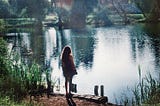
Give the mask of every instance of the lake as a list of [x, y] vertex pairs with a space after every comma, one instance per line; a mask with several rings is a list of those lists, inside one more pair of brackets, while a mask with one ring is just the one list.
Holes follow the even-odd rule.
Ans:
[[[39, 29], [35, 28], [10, 30], [7, 34], [8, 36], [13, 35], [19, 36], [13, 38], [10, 42], [14, 42], [14, 44], [20, 46], [21, 48], [19, 51], [25, 62], [29, 64], [33, 61], [35, 61], [42, 66], [48, 64], [51, 70], [51, 77], [52, 81], [56, 83], [54, 91], [63, 93], [65, 92], [64, 83], [64, 79], [61, 66], [60, 57], [61, 52], [64, 46], [67, 45], [71, 46], [77, 70], [78, 74], [73, 79], [73, 83], [77, 84], [77, 90], [78, 94], [94, 94], [94, 86], [97, 85], [99, 86], [104, 85], [104, 95], [109, 97], [109, 101], [114, 103], [116, 99], [121, 100], [119, 99], [125, 92], [127, 96], [132, 94], [128, 90], [128, 88], [132, 89], [139, 82], [138, 67], [139, 65], [142, 71], [142, 76], [145, 77], [149, 72], [156, 78], [160, 78], [160, 25], [142, 24], [135, 24], [137, 25], [117, 26], [106, 27], [96, 28], [88, 28], [76, 30], [74, 29], [65, 29], [61, 31], [56, 30], [54, 27], [46, 27]], [[31, 51], [32, 55], [25, 55], [24, 52], [27, 51]]]

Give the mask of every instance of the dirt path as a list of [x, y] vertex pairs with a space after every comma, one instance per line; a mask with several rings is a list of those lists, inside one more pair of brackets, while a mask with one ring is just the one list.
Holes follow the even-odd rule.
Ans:
[[113, 106], [115, 105], [107, 104], [98, 104], [94, 102], [86, 101], [88, 100], [83, 100], [76, 98], [70, 99], [66, 99], [66, 98], [65, 96], [57, 95], [55, 96], [50, 96], [48, 99], [47, 96], [33, 98], [32, 101], [33, 104], [37, 106], [37, 105], [40, 106]]

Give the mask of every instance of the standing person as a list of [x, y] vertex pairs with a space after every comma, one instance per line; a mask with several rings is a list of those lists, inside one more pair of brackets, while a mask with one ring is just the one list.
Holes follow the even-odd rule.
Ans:
[[[74, 62], [71, 49], [69, 46], [65, 46], [63, 49], [61, 56], [62, 66], [63, 74], [65, 78], [65, 84], [66, 96], [67, 98], [71, 97], [72, 82], [72, 80], [73, 76], [77, 74], [77, 73]], [[69, 90], [68, 88], [69, 85]]]

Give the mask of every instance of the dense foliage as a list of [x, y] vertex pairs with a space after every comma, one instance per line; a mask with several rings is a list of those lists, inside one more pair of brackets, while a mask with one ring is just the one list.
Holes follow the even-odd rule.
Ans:
[[9, 8], [9, 4], [6, 2], [2, 0], [0, 0], [0, 18], [5, 18], [10, 17], [12, 13], [11, 12]]
[[0, 21], [0, 34], [2, 34], [5, 28], [4, 26], [4, 22], [1, 18]]
[[[83, 24], [89, 14], [96, 14], [96, 16], [98, 20], [97, 21], [105, 20], [109, 16], [105, 15], [112, 11], [114, 15], [119, 14], [123, 20], [127, 22], [128, 20], [127, 14], [128, 14], [132, 11], [140, 11], [148, 22], [155, 22], [159, 21], [160, 15], [160, 4], [159, 0], [86, 0], [88, 1], [82, 0], [63, 0], [58, 1], [56, 0], [1, 0], [0, 3], [0, 18], [18, 18], [16, 17], [23, 18], [34, 18], [38, 20], [38, 21], [42, 21], [49, 12], [52, 12], [56, 10], [57, 13], [61, 13], [61, 17], [63, 17], [63, 20], [67, 20], [67, 22], [71, 24], [71, 25], [78, 21]], [[67, 3], [72, 5], [70, 10], [69, 11], [61, 8], [64, 8], [62, 7], [56, 6], [57, 2], [62, 2]], [[117, 13], [115, 14], [111, 5], [114, 5], [114, 7]], [[105, 16], [105, 19], [102, 19], [101, 16]]]
[[14, 51], [12, 55], [8, 55], [7, 46], [5, 41], [1, 38], [0, 39], [0, 97], [6, 97], [6, 96], [14, 100], [18, 101], [22, 99], [27, 95], [30, 90], [34, 90], [38, 89], [38, 85], [41, 83], [42, 79], [41, 74], [42, 74], [40, 69], [41, 69], [39, 65], [33, 62], [34, 63], [30, 66], [27, 65], [22, 63], [20, 57], [19, 57], [16, 52], [15, 54]]
[[155, 22], [159, 20], [160, 16], [160, 1], [158, 0], [132, 0], [136, 5], [142, 12], [146, 19], [150, 21], [155, 21]]
[[42, 20], [47, 13], [47, 11], [49, 6], [49, 2], [46, 0], [10, 0], [6, 1], [2, 0], [0, 2], [0, 18], [9, 18], [20, 17], [31, 18], [35, 18], [39, 20]]
[[0, 40], [0, 76], [6, 75], [8, 73], [7, 66], [5, 64], [5, 60], [7, 56], [7, 50], [6, 43], [1, 37]]

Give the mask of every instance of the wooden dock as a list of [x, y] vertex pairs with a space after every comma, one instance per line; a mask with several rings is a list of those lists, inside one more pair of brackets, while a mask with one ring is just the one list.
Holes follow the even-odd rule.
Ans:
[[[108, 103], [108, 97], [104, 96], [98, 96], [86, 94], [86, 95], [73, 94], [72, 98], [76, 98], [85, 100], [97, 103], [102, 104], [104, 104]], [[65, 96], [65, 94], [55, 93], [49, 95], [53, 96]]]
[[75, 94], [74, 93], [73, 98], [83, 99], [93, 102], [103, 104], [108, 103], [108, 97], [104, 96], [100, 96], [90, 95], [81, 95]]

